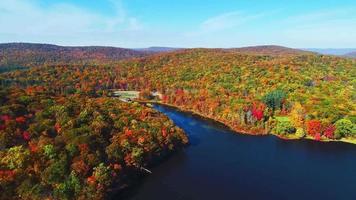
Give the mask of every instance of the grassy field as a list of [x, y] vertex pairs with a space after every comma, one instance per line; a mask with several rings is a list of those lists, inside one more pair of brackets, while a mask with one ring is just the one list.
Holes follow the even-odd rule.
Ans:
[[123, 99], [135, 99], [139, 97], [139, 91], [115, 91], [113, 92], [114, 96], [119, 97]]

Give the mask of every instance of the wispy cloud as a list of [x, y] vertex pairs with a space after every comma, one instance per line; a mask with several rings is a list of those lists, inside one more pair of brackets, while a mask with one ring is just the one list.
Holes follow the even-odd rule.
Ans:
[[340, 8], [332, 10], [322, 10], [291, 16], [281, 21], [281, 38], [289, 42], [293, 47], [306, 47], [306, 43], [310, 47], [319, 47], [342, 46], [347, 47], [356, 45], [356, 28], [356, 16], [353, 18], [356, 8], [349, 7], [351, 8]]
[[220, 14], [222, 15], [215, 16], [204, 21], [200, 26], [200, 28], [204, 31], [216, 31], [223, 30], [231, 28], [233, 28], [249, 21], [252, 20], [256, 19], [262, 16], [262, 14], [250, 15], [245, 15], [241, 12], [235, 11], [236, 12], [231, 12]]
[[[46, 38], [52, 38], [58, 40], [65, 40], [69, 38], [78, 38], [80, 37], [97, 39], [100, 35], [106, 35], [112, 32], [112, 36], [119, 36], [121, 32], [132, 32], [141, 30], [143, 27], [137, 18], [127, 15], [120, 1], [110, 1], [115, 10], [114, 14], [110, 16], [103, 15], [68, 3], [58, 3], [45, 7], [40, 6], [37, 1], [29, 0], [0, 0], [0, 39], [6, 41], [0, 41], [1, 42], [6, 42], [7, 37], [15, 38], [19, 41], [26, 41], [30, 40], [35, 42], [39, 41], [46, 42], [52, 42], [50, 41], [45, 41]], [[95, 33], [98, 35], [91, 35]]]
[[232, 47], [250, 45], [273, 44], [299, 48], [312, 47], [328, 48], [329, 47], [352, 47], [356, 46], [356, 17], [354, 14], [356, 11], [355, 7], [342, 8], [341, 7], [325, 10], [321, 9], [308, 12], [300, 12], [296, 14], [286, 14], [283, 8], [262, 13], [246, 13], [237, 11], [225, 13], [207, 19], [199, 24], [195, 30], [183, 34], [187, 40], [198, 45], [195, 46], [224, 47]]
[[215, 32], [223, 31], [227, 31], [236, 28], [254, 20], [258, 19], [265, 15], [264, 13], [252, 14], [246, 14], [243, 12], [238, 11], [235, 11], [231, 12], [227, 12], [207, 19], [199, 24], [197, 29], [186, 33], [185, 35], [188, 36], [197, 36], [214, 33]]
[[325, 21], [339, 19], [346, 19], [350, 18], [350, 16], [356, 12], [356, 8], [349, 7], [347, 8], [336, 8], [332, 10], [328, 9], [329, 10], [318, 10], [311, 12], [303, 13], [291, 16], [288, 17], [284, 19], [284, 22], [291, 23], [311, 23], [321, 21]]
[[[275, 44], [293, 47], [356, 47], [356, 7], [334, 6], [333, 7], [320, 5], [312, 11], [308, 6], [304, 6], [300, 3], [301, 8], [294, 8], [292, 4], [270, 6], [268, 9], [260, 10], [254, 8], [246, 7], [242, 10], [234, 10], [215, 15], [218, 6], [209, 9], [198, 13], [188, 13], [196, 11], [186, 11], [189, 17], [196, 16], [192, 19], [181, 15], [176, 22], [176, 11], [171, 23], [169, 14], [163, 12], [155, 16], [155, 10], [161, 9], [159, 4], [151, 2], [143, 5], [135, 3], [129, 0], [99, 0], [103, 7], [97, 9], [95, 6], [82, 3], [75, 4], [70, 1], [53, 1], [49, 4], [43, 5], [41, 0], [0, 0], [0, 42], [30, 42], [53, 43], [63, 45], [111, 45], [124, 47], [165, 46], [194, 47], [233, 47], [249, 45], [270, 44]], [[150, 12], [145, 13], [141, 10], [147, 11], [147, 5], [151, 5]], [[235, 9], [241, 8], [235, 5], [230, 8]], [[172, 23], [176, 26], [173, 30]], [[167, 16], [165, 20], [160, 19]]]

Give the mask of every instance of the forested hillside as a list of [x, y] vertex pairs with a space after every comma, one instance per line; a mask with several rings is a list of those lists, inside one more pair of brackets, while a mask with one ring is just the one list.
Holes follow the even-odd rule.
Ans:
[[227, 49], [236, 52], [245, 54], [260, 55], [280, 56], [292, 55], [309, 54], [314, 54], [313, 52], [296, 49], [273, 45], [266, 45], [262, 46], [254, 46], [237, 48]]
[[79, 64], [77, 63], [86, 64], [96, 64], [104, 62], [120, 60], [135, 57], [142, 57], [151, 53], [148, 51], [137, 51], [129, 49], [112, 47], [99, 47], [95, 46], [83, 47], [69, 47], [46, 44], [24, 43], [7, 43], [3, 44], [0, 44], [0, 66], [35, 66], [59, 64]]
[[137, 84], [150, 89], [156, 89], [163, 92], [163, 102], [169, 103], [188, 110], [194, 111], [206, 116], [228, 124], [236, 130], [248, 133], [261, 134], [271, 132], [281, 136], [290, 138], [307, 136], [319, 140], [328, 139], [353, 138], [356, 133], [355, 121], [356, 107], [355, 101], [356, 97], [356, 60], [302, 53], [294, 55], [257, 55], [231, 52], [204, 50], [190, 50], [122, 63], [128, 68], [134, 67], [128, 77], [128, 81], [140, 74], [144, 74], [144, 78], [140, 78], [144, 83]]
[[[92, 80], [86, 79], [79, 67], [71, 68], [64, 66], [60, 68], [46, 68], [38, 67], [23, 71], [15, 71], [2, 74], [8, 78], [5, 84], [1, 84], [0, 91], [0, 199], [105, 199], [138, 181], [138, 177], [148, 172], [144, 168], [186, 145], [188, 140], [183, 131], [177, 127], [164, 115], [150, 108], [134, 103], [130, 104], [121, 102], [117, 99], [106, 97], [100, 93], [96, 94], [97, 87], [88, 90], [93, 85]], [[76, 76], [83, 78], [79, 84], [83, 91], [76, 89], [77, 85], [69, 85]], [[87, 70], [96, 69], [83, 67]], [[76, 86], [71, 88], [66, 86]]]
[[188, 142], [183, 132], [168, 119], [152, 109], [141, 106], [136, 103], [130, 104], [122, 103], [110, 98], [112, 89], [141, 91], [141, 100], [153, 100], [151, 91], [157, 91], [163, 95], [160, 102], [172, 105], [185, 110], [191, 111], [224, 123], [239, 132], [251, 134], [274, 134], [284, 138], [308, 138], [318, 140], [341, 140], [355, 143], [356, 133], [356, 60], [336, 57], [317, 55], [308, 52], [289, 50], [280, 52], [280, 48], [271, 52], [265, 49], [250, 49], [246, 52], [239, 50], [205, 49], [190, 49], [115, 62], [102, 62], [95, 65], [77, 63], [50, 65], [31, 68], [27, 70], [16, 70], [0, 74], [1, 99], [0, 140], [0, 186], [3, 192], [1, 197], [18, 196], [23, 199], [35, 198], [42, 199], [46, 197], [66, 198], [73, 194], [80, 199], [101, 198], [115, 186], [123, 186], [131, 181], [131, 177], [156, 158], [181, 147]]
[[24, 87], [34, 84], [42, 85], [53, 93], [64, 94], [83, 94], [93, 96], [109, 95], [109, 89], [140, 90], [144, 98], [150, 98], [150, 91], [157, 90], [163, 94], [162, 102], [174, 105], [180, 108], [196, 112], [224, 123], [241, 132], [259, 134], [274, 133], [283, 137], [296, 138], [305, 136], [319, 140], [347, 138], [353, 138], [355, 133], [356, 97], [355, 90], [356, 60], [300, 52], [296, 54], [264, 55], [258, 55], [218, 49], [193, 49], [150, 56], [145, 58], [133, 59], [113, 64], [93, 67], [80, 65], [72, 66], [53, 66], [45, 68], [6, 74], [0, 80], [3, 85], [15, 84]]

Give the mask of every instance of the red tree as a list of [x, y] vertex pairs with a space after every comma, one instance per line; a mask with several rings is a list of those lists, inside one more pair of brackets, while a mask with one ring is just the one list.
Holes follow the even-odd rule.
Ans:
[[1, 115], [0, 118], [1, 120], [5, 121], [5, 122], [10, 120], [12, 118], [8, 115]]
[[78, 160], [78, 161], [73, 162], [71, 166], [71, 168], [79, 174], [84, 176], [88, 173], [90, 169], [88, 165], [82, 160]]
[[125, 131], [125, 135], [128, 136], [129, 136], [133, 135], [133, 131], [129, 129], [126, 129]]
[[318, 120], [310, 120], [308, 121], [307, 122], [307, 130], [308, 134], [313, 135], [311, 136], [316, 136], [318, 134], [320, 135], [322, 131], [322, 126], [320, 121]]
[[32, 141], [31, 141], [28, 143], [30, 151], [34, 153], [38, 151], [38, 147], [37, 143], [36, 143]]
[[253, 117], [259, 121], [263, 118], [263, 111], [259, 109], [255, 108], [254, 109], [253, 107], [252, 112]]
[[324, 135], [329, 138], [331, 139], [334, 138], [334, 132], [336, 129], [334, 125], [331, 125], [327, 126], [324, 132]]
[[61, 127], [59, 123], [56, 123], [55, 125], [55, 129], [57, 133], [60, 133], [61, 129]]
[[162, 136], [165, 137], [167, 136], [167, 133], [166, 128], [162, 128], [161, 132], [162, 130]]
[[89, 184], [91, 184], [92, 185], [96, 183], [96, 179], [95, 176], [91, 176], [87, 178], [88, 185]]
[[182, 89], [177, 89], [176, 91], [176, 95], [180, 95], [183, 96], [184, 94], [184, 90]]
[[168, 103], [169, 99], [170, 98], [166, 95], [164, 95], [162, 96], [162, 100], [164, 103]]
[[320, 133], [316, 133], [314, 136], [314, 139], [318, 141], [320, 141], [321, 137], [321, 134]]
[[22, 116], [18, 117], [14, 120], [18, 123], [21, 123], [22, 124], [26, 122], [26, 118]]
[[23, 135], [23, 137], [26, 141], [30, 140], [30, 133], [28, 131], [24, 131], [22, 135]]

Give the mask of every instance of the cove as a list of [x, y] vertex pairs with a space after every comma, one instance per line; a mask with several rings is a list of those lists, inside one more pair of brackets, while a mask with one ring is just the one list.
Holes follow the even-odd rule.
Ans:
[[150, 169], [153, 173], [145, 177], [139, 185], [132, 191], [117, 198], [137, 200], [146, 199], [168, 199], [172, 200], [195, 199], [284, 199], [292, 200], [307, 199], [333, 199], [352, 200], [356, 199], [356, 146], [351, 144], [331, 142], [327, 143], [305, 140], [285, 141], [273, 136], [253, 136], [237, 134], [217, 124], [175, 109], [155, 104], [154, 108], [166, 115], [187, 133], [191, 144], [182, 151], [176, 153], [157, 166]]

